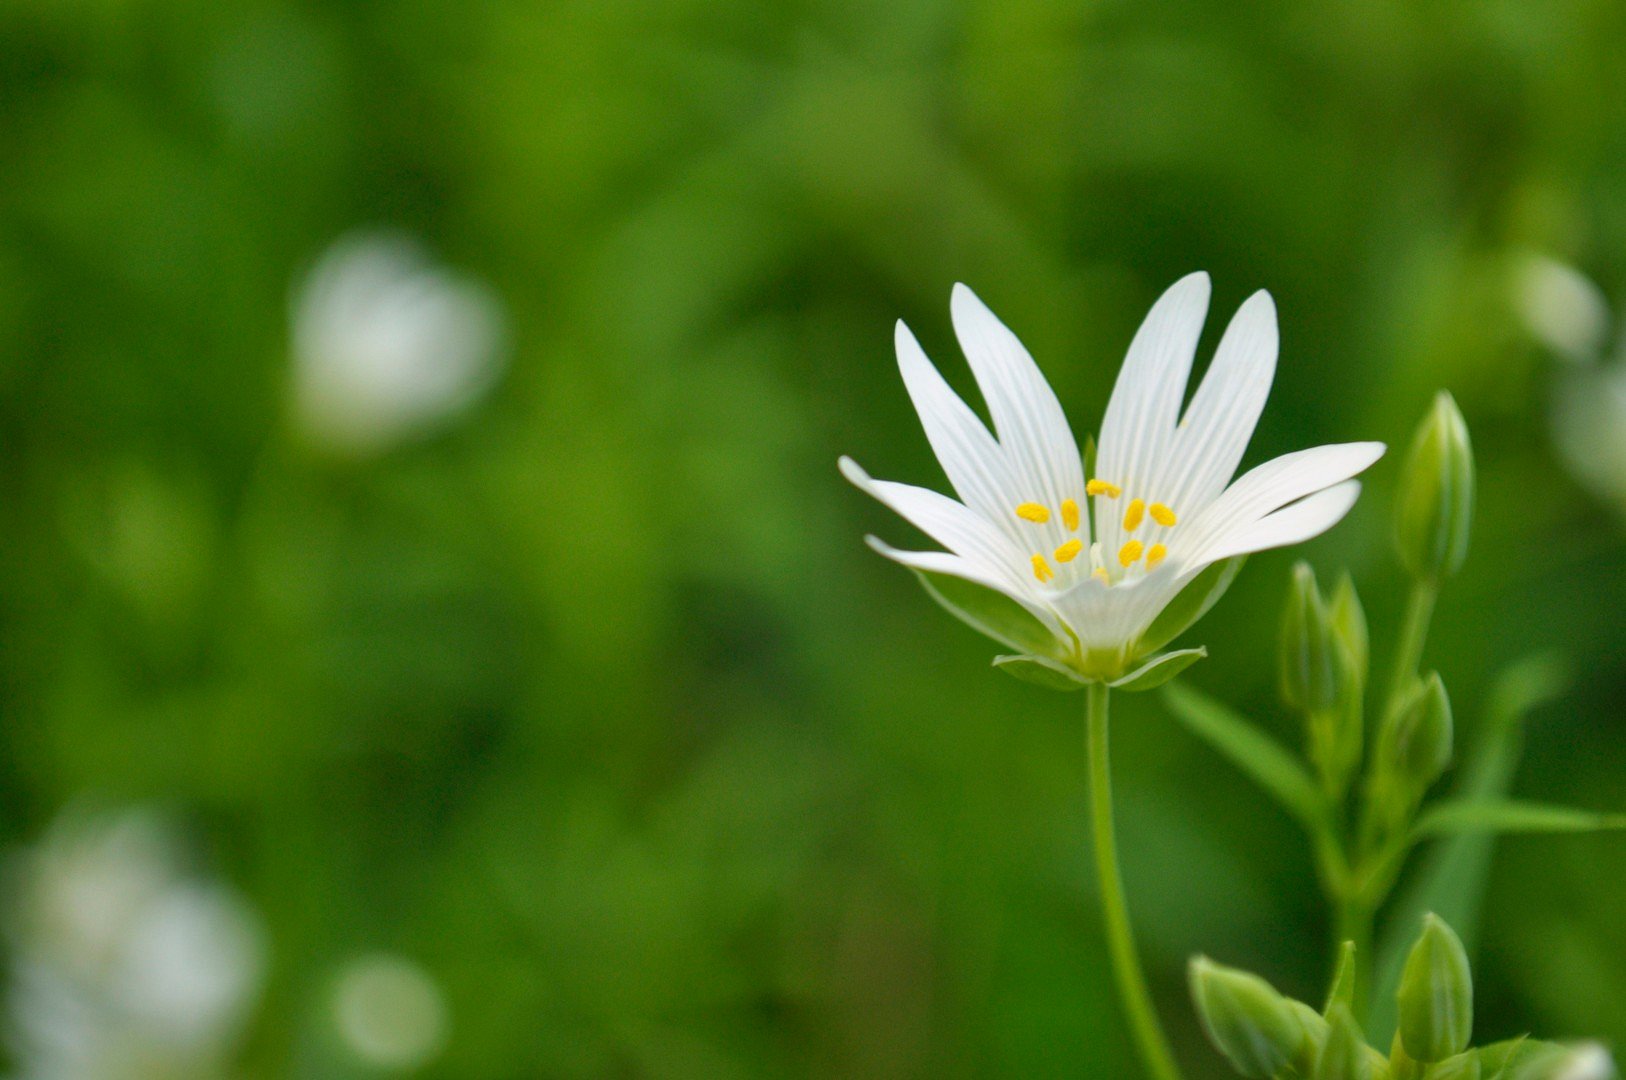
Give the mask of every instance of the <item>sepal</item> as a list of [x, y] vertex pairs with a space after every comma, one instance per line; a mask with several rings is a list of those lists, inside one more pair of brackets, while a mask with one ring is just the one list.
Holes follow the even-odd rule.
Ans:
[[1305, 1028], [1286, 998], [1258, 976], [1213, 963], [1205, 957], [1195, 957], [1190, 963], [1188, 983], [1203, 1029], [1213, 1044], [1242, 1076], [1261, 1080], [1274, 1076], [1301, 1054], [1307, 1038]]
[[1071, 668], [1057, 661], [1035, 655], [1001, 655], [992, 660], [994, 667], [1018, 679], [1056, 691], [1071, 692], [1083, 689], [1090, 681]]
[[1207, 613], [1229, 588], [1246, 560], [1246, 556], [1237, 556], [1210, 565], [1195, 576], [1169, 604], [1165, 606], [1139, 640], [1138, 650], [1141, 655], [1157, 651], [1176, 638]]
[[1007, 647], [1024, 653], [1053, 658], [1060, 655], [1062, 644], [1043, 623], [1019, 603], [998, 591], [956, 576], [910, 568], [928, 594], [939, 605], [973, 629]]
[[1152, 657], [1135, 670], [1107, 684], [1112, 688], [1128, 692], [1141, 692], [1157, 688], [1168, 682], [1199, 660], [1207, 657], [1205, 646], [1163, 653]]

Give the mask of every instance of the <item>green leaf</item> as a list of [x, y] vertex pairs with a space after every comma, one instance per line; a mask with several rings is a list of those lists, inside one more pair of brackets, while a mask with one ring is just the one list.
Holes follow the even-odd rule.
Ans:
[[1323, 1016], [1329, 1016], [1335, 1006], [1341, 1005], [1346, 1008], [1353, 1009], [1356, 969], [1356, 946], [1354, 941], [1344, 941], [1340, 948], [1338, 964], [1322, 1012]]
[[1082, 689], [1089, 683], [1082, 676], [1059, 662], [1043, 657], [1028, 655], [1007, 655], [996, 657], [993, 662], [996, 668], [1022, 680], [1057, 691], [1070, 692]]
[[1296, 758], [1272, 738], [1222, 704], [1197, 691], [1174, 683], [1163, 690], [1165, 700], [1176, 718], [1189, 730], [1229, 760], [1312, 832], [1319, 830], [1324, 822], [1324, 805], [1314, 780]]
[[1207, 656], [1206, 648], [1199, 647], [1160, 654], [1150, 659], [1134, 671], [1108, 684], [1113, 688], [1129, 692], [1142, 692], [1162, 686], [1197, 661]]
[[1062, 643], [1031, 613], [1014, 600], [997, 591], [955, 576], [914, 569], [914, 573], [930, 596], [947, 611], [979, 632], [1008, 647], [1023, 653], [1054, 658], [1060, 655]]
[[1139, 647], [1143, 653], [1155, 652], [1176, 638], [1209, 611], [1231, 585], [1246, 560], [1246, 556], [1238, 556], [1212, 565], [1201, 572], [1164, 608], [1140, 640]]
[[1558, 833], [1602, 831], [1626, 829], [1626, 814], [1606, 814], [1557, 805], [1507, 800], [1449, 800], [1435, 804], [1424, 811], [1414, 826], [1413, 835], [1418, 839], [1469, 832], [1515, 833]]

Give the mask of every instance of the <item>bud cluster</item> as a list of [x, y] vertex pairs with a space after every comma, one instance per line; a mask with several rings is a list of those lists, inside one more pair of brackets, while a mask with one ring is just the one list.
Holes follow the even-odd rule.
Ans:
[[1398, 994], [1399, 1030], [1388, 1055], [1369, 1045], [1352, 1011], [1352, 945], [1345, 944], [1344, 959], [1323, 1011], [1285, 996], [1259, 976], [1200, 957], [1191, 960], [1189, 978], [1193, 999], [1205, 1033], [1240, 1076], [1268, 1080], [1573, 1080], [1608, 1080], [1616, 1075], [1610, 1055], [1596, 1044], [1569, 1046], [1524, 1038], [1472, 1049], [1473, 983], [1467, 956], [1457, 935], [1444, 921], [1430, 914], [1408, 956]]

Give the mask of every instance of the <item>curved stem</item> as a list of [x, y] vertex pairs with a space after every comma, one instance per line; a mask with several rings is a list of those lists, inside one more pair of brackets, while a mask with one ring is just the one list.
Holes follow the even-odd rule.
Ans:
[[1437, 583], [1419, 579], [1412, 586], [1396, 652], [1386, 708], [1393, 709], [1417, 672], [1438, 592]]
[[1156, 1080], [1180, 1080], [1180, 1075], [1153, 1007], [1135, 947], [1117, 855], [1110, 773], [1108, 721], [1108, 687], [1101, 683], [1091, 683], [1087, 691], [1089, 764], [1095, 860], [1105, 929], [1119, 995], [1138, 1050], [1148, 1074]]

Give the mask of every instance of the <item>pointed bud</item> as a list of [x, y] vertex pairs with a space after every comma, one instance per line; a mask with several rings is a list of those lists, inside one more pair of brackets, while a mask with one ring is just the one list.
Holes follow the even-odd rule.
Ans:
[[1416, 433], [1400, 477], [1396, 506], [1397, 541], [1401, 558], [1410, 574], [1434, 582], [1457, 571], [1466, 555], [1474, 501], [1474, 460], [1466, 424], [1450, 393], [1441, 390]]
[[1204, 1030], [1213, 1044], [1243, 1077], [1271, 1078], [1299, 1053], [1307, 1035], [1292, 1010], [1289, 1001], [1260, 977], [1216, 964], [1204, 957], [1196, 957], [1189, 966], [1189, 980], [1193, 1000]]
[[1332, 630], [1343, 644], [1351, 660], [1357, 679], [1364, 684], [1369, 668], [1369, 638], [1366, 617], [1350, 574], [1345, 570], [1327, 603], [1327, 611]]
[[1423, 1063], [1441, 1061], [1465, 1050], [1471, 1037], [1473, 988], [1471, 973], [1465, 950], [1455, 932], [1434, 914], [1425, 917], [1423, 930], [1405, 962], [1398, 994], [1400, 1038], [1408, 1055]]
[[1420, 794], [1442, 774], [1452, 759], [1454, 740], [1453, 715], [1448, 695], [1436, 671], [1415, 684], [1396, 709], [1386, 718], [1379, 742], [1379, 752], [1381, 765], [1402, 781], [1411, 792]]
[[1330, 1028], [1328, 1036], [1315, 1065], [1314, 1075], [1317, 1080], [1371, 1080], [1372, 1070], [1365, 1041], [1349, 1009], [1341, 1004], [1334, 1007], [1328, 1018]]
[[1295, 565], [1281, 624], [1280, 641], [1280, 688], [1283, 699], [1293, 708], [1306, 713], [1328, 709], [1335, 703], [1338, 686], [1337, 660], [1325, 606], [1312, 567], [1301, 561]]

